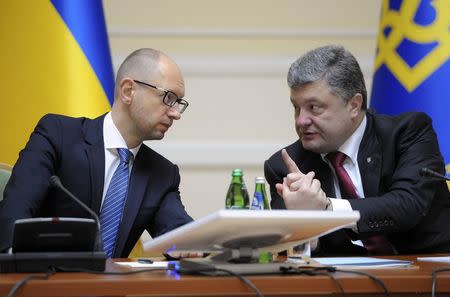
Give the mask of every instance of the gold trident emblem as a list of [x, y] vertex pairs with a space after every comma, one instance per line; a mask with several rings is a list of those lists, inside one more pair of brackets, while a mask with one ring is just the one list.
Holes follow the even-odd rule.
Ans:
[[[446, 167], [446, 172], [449, 173], [450, 173], [450, 164], [447, 164]], [[447, 185], [450, 192], [450, 181], [447, 181]]]
[[[383, 63], [404, 87], [410, 92], [414, 91], [423, 81], [441, 65], [445, 63], [450, 57], [450, 0], [438, 0], [430, 1], [436, 13], [436, 17], [431, 24], [424, 26], [415, 23], [414, 18], [421, 2], [420, 0], [407, 0], [403, 1], [399, 11], [389, 10], [389, 5], [388, 0], [384, 0], [383, 5], [378, 37], [378, 52], [375, 62], [375, 72]], [[404, 39], [420, 44], [429, 44], [435, 42], [437, 45], [412, 67], [409, 66], [402, 56], [400, 56], [396, 50]], [[392, 30], [386, 38], [383, 33], [388, 27]]]

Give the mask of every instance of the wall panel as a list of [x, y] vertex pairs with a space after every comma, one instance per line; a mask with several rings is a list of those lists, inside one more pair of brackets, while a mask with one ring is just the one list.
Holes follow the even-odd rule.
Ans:
[[342, 44], [352, 51], [361, 64], [369, 90], [370, 88], [380, 7], [380, 1], [366, 0], [231, 0], [225, 1], [185, 0], [106, 0], [104, 5], [114, 66], [116, 70], [126, 55], [136, 48], [151, 47], [164, 51], [176, 60], [185, 76], [186, 86], [186, 97], [191, 104], [181, 120], [176, 122], [163, 141], [151, 141], [147, 144], [180, 165], [182, 177], [181, 190], [184, 204], [195, 219], [223, 207], [232, 168], [243, 167], [247, 185], [252, 195], [254, 187], [254, 178], [263, 174], [263, 162], [276, 150], [296, 140], [293, 124], [293, 113], [289, 100], [289, 91], [286, 84], [286, 73], [291, 63], [302, 54], [315, 47], [332, 43]]

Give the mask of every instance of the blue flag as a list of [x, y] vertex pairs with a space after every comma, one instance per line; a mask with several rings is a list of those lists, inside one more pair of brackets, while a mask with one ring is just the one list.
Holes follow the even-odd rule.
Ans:
[[433, 120], [433, 126], [438, 136], [440, 148], [445, 160], [447, 173], [450, 172], [450, 30], [450, 1], [446, 0], [383, 0], [380, 23], [371, 98], [371, 105], [378, 113], [395, 114], [407, 111], [422, 111], [428, 114]]

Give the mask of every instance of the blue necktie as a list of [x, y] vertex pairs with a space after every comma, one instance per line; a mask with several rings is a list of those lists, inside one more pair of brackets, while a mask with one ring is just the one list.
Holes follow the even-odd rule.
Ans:
[[120, 162], [111, 179], [103, 204], [100, 216], [104, 251], [110, 259], [113, 255], [118, 229], [120, 223], [127, 194], [129, 175], [129, 162], [132, 154], [128, 149], [118, 148], [118, 151]]

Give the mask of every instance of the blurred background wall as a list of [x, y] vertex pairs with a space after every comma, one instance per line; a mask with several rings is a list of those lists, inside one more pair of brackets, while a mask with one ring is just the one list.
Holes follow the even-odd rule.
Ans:
[[286, 75], [290, 64], [307, 51], [316, 47], [328, 44], [341, 44], [353, 53], [361, 65], [370, 95], [381, 1], [367, 0], [229, 0], [225, 1], [183, 0], [107, 0], [103, 2], [113, 62], [115, 70], [130, 52], [140, 47], [151, 47], [165, 52], [178, 63], [185, 77], [186, 97], [190, 104], [182, 119], [174, 124], [163, 141], [147, 142], [148, 145], [179, 165], [181, 174], [181, 194], [188, 212], [196, 219], [223, 207], [233, 168], [242, 168], [249, 193], [253, 195], [255, 176], [263, 176], [263, 163], [271, 154], [296, 140], [293, 112], [289, 99], [289, 90], [286, 83]]

